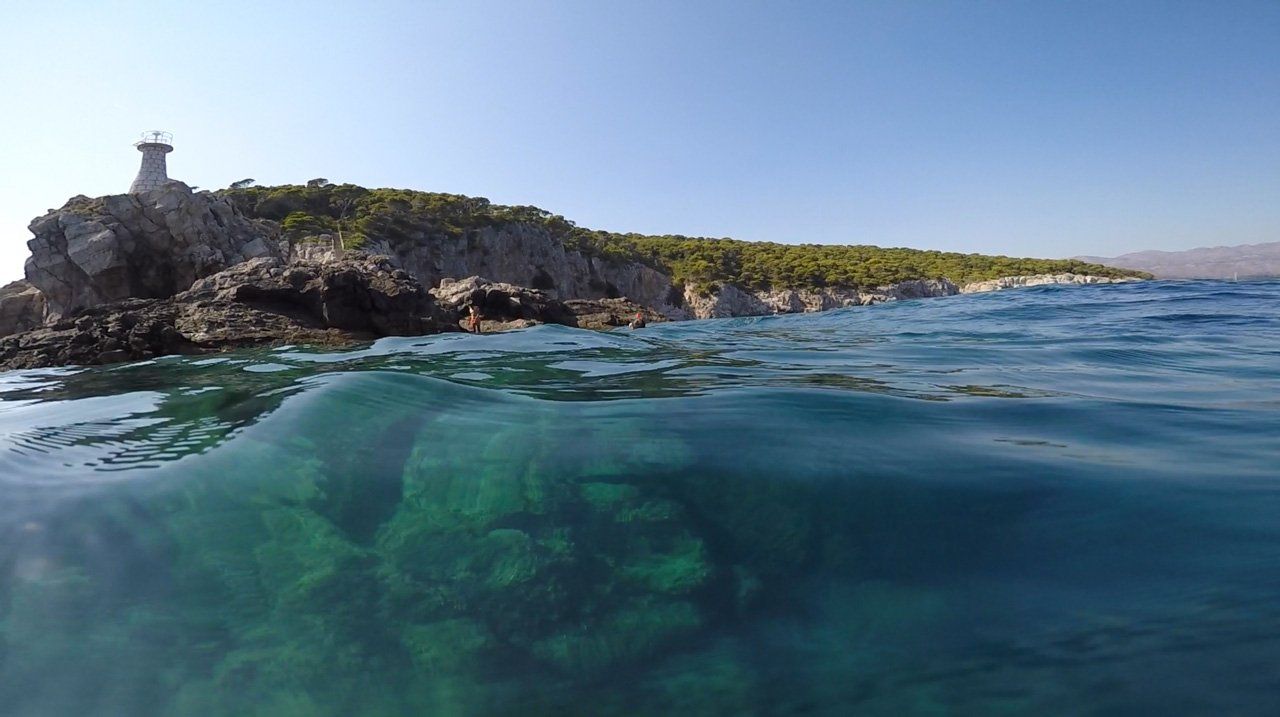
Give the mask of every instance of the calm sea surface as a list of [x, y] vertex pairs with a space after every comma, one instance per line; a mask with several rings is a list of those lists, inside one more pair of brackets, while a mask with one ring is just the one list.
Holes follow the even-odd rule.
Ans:
[[551, 326], [502, 335], [386, 339], [361, 350], [329, 353], [293, 348], [95, 368], [0, 373], [0, 715], [113, 715], [545, 715], [1280, 714], [1280, 283], [1155, 282], [1131, 285], [1031, 289], [791, 316], [666, 324], [635, 332], [595, 333]]

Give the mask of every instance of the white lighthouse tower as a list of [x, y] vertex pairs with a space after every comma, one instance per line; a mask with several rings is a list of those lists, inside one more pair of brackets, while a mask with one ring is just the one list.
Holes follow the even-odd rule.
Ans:
[[135, 147], [143, 154], [139, 171], [131, 185], [129, 193], [139, 193], [159, 188], [168, 182], [166, 162], [166, 154], [173, 150], [171, 133], [157, 130], [143, 133], [140, 141], [135, 143]]

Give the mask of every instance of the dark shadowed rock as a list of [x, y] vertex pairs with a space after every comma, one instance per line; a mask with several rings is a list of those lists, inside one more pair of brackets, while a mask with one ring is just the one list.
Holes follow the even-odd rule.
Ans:
[[666, 321], [664, 316], [624, 298], [559, 301], [543, 291], [472, 276], [461, 280], [444, 279], [439, 287], [431, 291], [442, 310], [455, 314], [463, 324], [472, 306], [478, 308], [482, 317], [481, 327], [484, 332], [518, 329], [546, 323], [593, 329], [607, 329], [628, 324], [638, 312], [642, 312], [648, 322]]
[[522, 328], [540, 323], [554, 323], [576, 326], [573, 314], [565, 305], [542, 291], [472, 276], [461, 280], [444, 279], [439, 287], [429, 291], [442, 309], [453, 312], [463, 321], [473, 306], [478, 308], [484, 320], [482, 327], [485, 331]]
[[303, 262], [287, 263], [275, 258], [254, 259], [198, 281], [188, 291], [174, 298], [185, 302], [224, 301], [297, 317], [301, 321], [319, 322], [323, 327], [379, 335], [416, 335], [438, 331], [438, 324], [449, 320], [449, 313], [439, 311], [430, 293], [405, 272], [397, 268], [385, 257], [355, 257], [323, 263]]
[[32, 252], [25, 265], [26, 279], [45, 295], [52, 319], [80, 309], [129, 298], [166, 298], [187, 289], [194, 281], [251, 258], [279, 255], [279, 250], [252, 221], [241, 215], [228, 201], [207, 193], [196, 193], [178, 181], [154, 191], [89, 199], [82, 196], [69, 200], [65, 206], [33, 221], [29, 227], [34, 236], [27, 244]]
[[648, 324], [668, 321], [661, 313], [640, 306], [626, 298], [611, 298], [613, 299], [571, 300], [564, 302], [566, 307], [574, 316], [574, 325], [583, 328], [602, 330], [628, 325], [635, 317], [637, 313], [641, 313]]
[[132, 299], [83, 309], [42, 328], [0, 339], [0, 368], [26, 368], [74, 364], [98, 364], [144, 359], [167, 354], [195, 354], [248, 346], [292, 343], [345, 344], [390, 335], [416, 335], [456, 329], [455, 315], [439, 310], [429, 293], [404, 272], [394, 268], [384, 257], [363, 257], [324, 263], [286, 263], [273, 257], [252, 260], [196, 282], [191, 289], [166, 299]]

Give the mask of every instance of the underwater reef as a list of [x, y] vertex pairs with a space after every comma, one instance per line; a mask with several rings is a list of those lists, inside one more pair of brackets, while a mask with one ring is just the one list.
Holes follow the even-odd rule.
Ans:
[[[717, 630], [759, 609], [835, 537], [809, 521], [816, 501], [806, 490], [748, 485], [696, 470], [689, 449], [678, 437], [566, 416], [527, 398], [509, 397], [508, 422], [492, 411], [468, 411], [465, 395], [425, 418], [421, 410], [356, 402], [341, 412], [342, 395], [328, 395], [329, 406], [291, 412], [300, 425], [288, 437], [258, 442], [251, 434], [237, 437], [233, 464], [216, 461], [157, 490], [114, 496], [75, 524], [77, 511], [67, 506], [9, 538], [17, 547], [10, 570], [28, 578], [9, 582], [0, 605], [0, 642], [9, 658], [0, 663], [0, 698], [24, 715], [23, 705], [59, 705], [63, 711], [227, 715], [348, 715], [424, 710], [442, 714], [559, 712], [567, 695], [593, 694], [603, 709], [625, 696], [603, 686], [634, 673], [639, 691], [663, 696], [651, 708], [658, 713], [684, 692], [658, 689], [664, 663], [713, 644]], [[102, 683], [78, 685], [57, 696], [15, 690], [48, 669], [65, 669], [69, 653]], [[85, 536], [102, 536], [128, 559], [105, 565]], [[744, 664], [718, 666], [739, 691], [751, 685]], [[209, 412], [211, 407], [192, 399], [189, 411]], [[687, 680], [691, 671], [681, 668], [670, 679]], [[616, 709], [649, 709], [630, 701]]]

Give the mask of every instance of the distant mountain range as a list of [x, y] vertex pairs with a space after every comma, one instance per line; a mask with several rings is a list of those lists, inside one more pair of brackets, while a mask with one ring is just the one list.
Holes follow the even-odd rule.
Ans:
[[1126, 254], [1117, 257], [1083, 256], [1073, 257], [1078, 260], [1121, 268], [1146, 271], [1161, 279], [1251, 279], [1280, 277], [1280, 241], [1248, 245], [1198, 248], [1184, 251], [1145, 251]]

